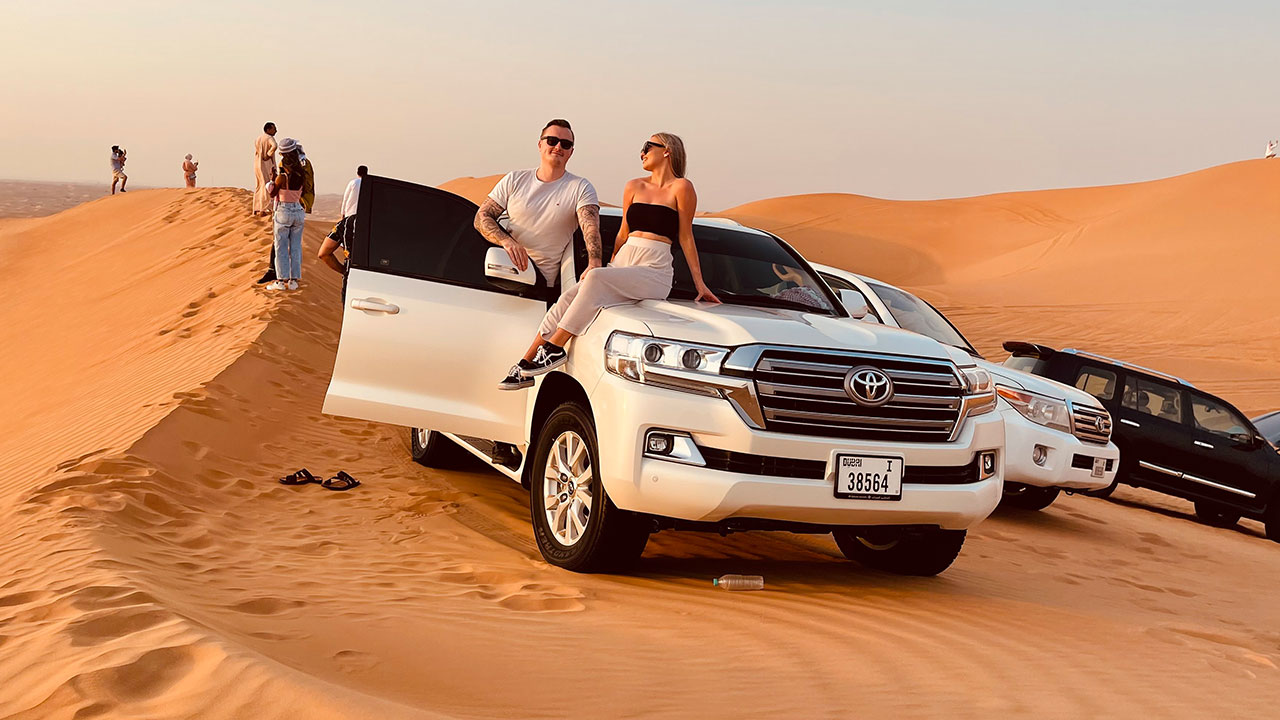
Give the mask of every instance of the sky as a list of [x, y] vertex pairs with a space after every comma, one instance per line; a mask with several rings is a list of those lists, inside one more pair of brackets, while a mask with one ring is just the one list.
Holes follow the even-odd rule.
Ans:
[[404, 2], [398, 0], [186, 3], [140, 1], [1, 0], [0, 77], [0, 179], [109, 182], [109, 146], [128, 149], [130, 182], [138, 186], [179, 186], [182, 157], [190, 151], [200, 163], [200, 185], [253, 186], [251, 146], [267, 120], [304, 144], [322, 192], [340, 192], [360, 163], [376, 174], [429, 184], [536, 165], [538, 132], [551, 117], [570, 119], [579, 143], [568, 169], [593, 181], [603, 201], [618, 203], [625, 180], [640, 175], [638, 148], [653, 131], [682, 135], [702, 210], [716, 210], [767, 197], [815, 192], [844, 192], [898, 199], [922, 199], [1147, 180], [1262, 155], [1267, 140], [1280, 138], [1280, 3], [1251, 1], [1057, 0], [731, 0]]

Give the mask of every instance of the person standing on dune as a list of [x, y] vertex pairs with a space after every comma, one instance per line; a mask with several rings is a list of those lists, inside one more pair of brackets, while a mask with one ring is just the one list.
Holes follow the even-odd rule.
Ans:
[[196, 174], [198, 167], [198, 163], [193, 161], [193, 156], [190, 154], [186, 154], [182, 167], [185, 183], [187, 188], [195, 188]]
[[[602, 246], [599, 221], [600, 208], [595, 188], [589, 181], [565, 171], [574, 149], [574, 134], [567, 120], [553, 119], [543, 128], [538, 143], [541, 164], [535, 169], [511, 171], [499, 181], [476, 213], [474, 224], [477, 231], [490, 242], [503, 247], [516, 267], [524, 271], [531, 261], [550, 286], [556, 285], [562, 260], [571, 245], [575, 229], [581, 227], [589, 258], [588, 267], [584, 274], [602, 266]], [[532, 386], [534, 381], [523, 373], [525, 362], [521, 361], [510, 372], [500, 385], [503, 390], [515, 390]], [[509, 219], [509, 230], [503, 228], [498, 219], [505, 214]]]
[[277, 150], [277, 144], [274, 138], [277, 131], [274, 123], [269, 122], [264, 125], [263, 134], [259, 136], [255, 143], [254, 153], [255, 159], [254, 168], [256, 184], [253, 199], [253, 215], [271, 215], [272, 201], [267, 192], [267, 185], [273, 176], [275, 168], [275, 157]]
[[303, 207], [302, 198], [306, 181], [300, 144], [292, 138], [286, 138], [278, 144], [281, 155], [280, 168], [268, 184], [268, 195], [276, 200], [274, 215], [274, 252], [276, 280], [267, 285], [268, 290], [298, 290], [301, 271], [302, 236], [306, 212]]
[[1277, 146], [1278, 144], [1276, 140], [1273, 140], [1268, 142], [1264, 158], [1265, 159], [1275, 158], [1277, 154]]
[[112, 175], [111, 194], [115, 195], [117, 182], [120, 182], [120, 192], [126, 192], [127, 176], [124, 172], [124, 165], [126, 161], [126, 151], [117, 146], [113, 145], [111, 149], [111, 161]]
[[341, 207], [342, 218], [322, 242], [318, 257], [326, 266], [343, 275], [342, 297], [345, 302], [349, 257], [341, 262], [334, 254], [340, 246], [348, 256], [354, 236], [361, 182], [367, 174], [367, 167], [362, 165], [357, 168], [356, 177], [349, 182], [344, 192]]

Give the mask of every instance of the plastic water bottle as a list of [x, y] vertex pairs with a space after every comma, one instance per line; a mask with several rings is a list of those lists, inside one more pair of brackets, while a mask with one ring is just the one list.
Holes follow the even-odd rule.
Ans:
[[762, 590], [764, 587], [764, 579], [762, 576], [754, 575], [727, 574], [713, 580], [713, 586], [728, 590]]

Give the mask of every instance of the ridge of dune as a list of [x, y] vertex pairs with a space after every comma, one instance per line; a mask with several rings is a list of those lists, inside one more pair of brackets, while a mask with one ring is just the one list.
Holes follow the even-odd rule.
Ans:
[[1280, 321], [1273, 312], [1280, 300], [1275, 268], [1280, 264], [1280, 162], [1250, 159], [1165, 179], [1115, 186], [1022, 192], [932, 201], [896, 201], [840, 194], [790, 196], [748, 203], [720, 214], [776, 233], [794, 243], [809, 259], [874, 277], [916, 291], [939, 306], [988, 358], [1004, 357], [999, 345], [1007, 339], [1033, 339], [1061, 347], [1077, 347], [1173, 372], [1233, 401], [1250, 414], [1280, 407]]
[[502, 174], [478, 177], [466, 176], [452, 179], [439, 185], [439, 189], [445, 190], [463, 197], [478, 205], [482, 204], [489, 193], [503, 176]]

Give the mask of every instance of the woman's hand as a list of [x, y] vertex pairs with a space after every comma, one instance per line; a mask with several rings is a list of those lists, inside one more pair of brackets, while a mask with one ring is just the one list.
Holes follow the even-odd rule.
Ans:
[[705, 284], [700, 282], [697, 286], [698, 294], [694, 301], [704, 301], [719, 305], [721, 302]]

